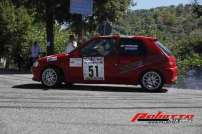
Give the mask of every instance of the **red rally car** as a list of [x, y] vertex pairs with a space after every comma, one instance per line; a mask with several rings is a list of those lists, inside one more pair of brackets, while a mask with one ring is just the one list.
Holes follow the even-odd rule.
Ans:
[[38, 59], [33, 65], [32, 70], [33, 76], [33, 80], [37, 81], [41, 81], [44, 86], [49, 87], [53, 87], [58, 85], [64, 82], [68, 84], [78, 83], [97, 84], [123, 84], [136, 85], [140, 84], [143, 89], [150, 91], [157, 91], [161, 89], [164, 84], [170, 84], [174, 83], [177, 79], [177, 70], [176, 59], [167, 48], [160, 43], [156, 38], [144, 36], [124, 36], [115, 35], [111, 36], [101, 36], [95, 37], [85, 43], [70, 53], [59, 54], [43, 57]]

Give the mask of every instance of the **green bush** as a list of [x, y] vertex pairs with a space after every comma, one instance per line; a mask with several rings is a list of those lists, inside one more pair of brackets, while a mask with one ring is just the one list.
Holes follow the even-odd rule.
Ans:
[[184, 74], [189, 70], [190, 66], [198, 66], [202, 67], [202, 57], [201, 56], [197, 54], [194, 54], [190, 56], [186, 58], [185, 57], [182, 61], [182, 59], [178, 61], [178, 66], [180, 70], [181, 74]]

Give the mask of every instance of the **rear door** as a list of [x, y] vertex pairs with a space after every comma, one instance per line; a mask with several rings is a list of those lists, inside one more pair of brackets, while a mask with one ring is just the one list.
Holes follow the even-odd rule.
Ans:
[[137, 79], [138, 70], [143, 66], [143, 61], [145, 57], [146, 53], [146, 46], [142, 40], [140, 40], [132, 38], [120, 38], [119, 45], [119, 58], [118, 62], [119, 68], [119, 80], [124, 82], [125, 83], [132, 83], [136, 81]]

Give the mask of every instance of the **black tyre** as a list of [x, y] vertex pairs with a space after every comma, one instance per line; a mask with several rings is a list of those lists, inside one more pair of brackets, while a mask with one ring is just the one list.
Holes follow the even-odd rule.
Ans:
[[161, 74], [155, 71], [148, 71], [146, 72], [142, 75], [142, 76], [140, 80], [141, 87], [146, 90], [150, 92], [156, 92], [161, 90], [164, 84], [163, 78]]
[[61, 76], [62, 76], [59, 70], [55, 68], [51, 67], [44, 69], [41, 76], [41, 81], [44, 86], [49, 88], [58, 86], [60, 85], [62, 81], [61, 78], [62, 80]]
[[65, 83], [66, 86], [69, 87], [73, 86], [74, 83]]

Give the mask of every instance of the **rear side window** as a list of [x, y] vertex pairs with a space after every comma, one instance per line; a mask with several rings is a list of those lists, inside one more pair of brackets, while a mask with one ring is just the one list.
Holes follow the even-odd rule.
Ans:
[[119, 51], [121, 55], [126, 55], [137, 56], [144, 55], [146, 50], [144, 43], [142, 41], [129, 38], [121, 38], [120, 41], [120, 51]]
[[172, 52], [160, 42], [158, 41], [155, 42], [155, 43], [162, 51], [168, 55], [172, 55]]

